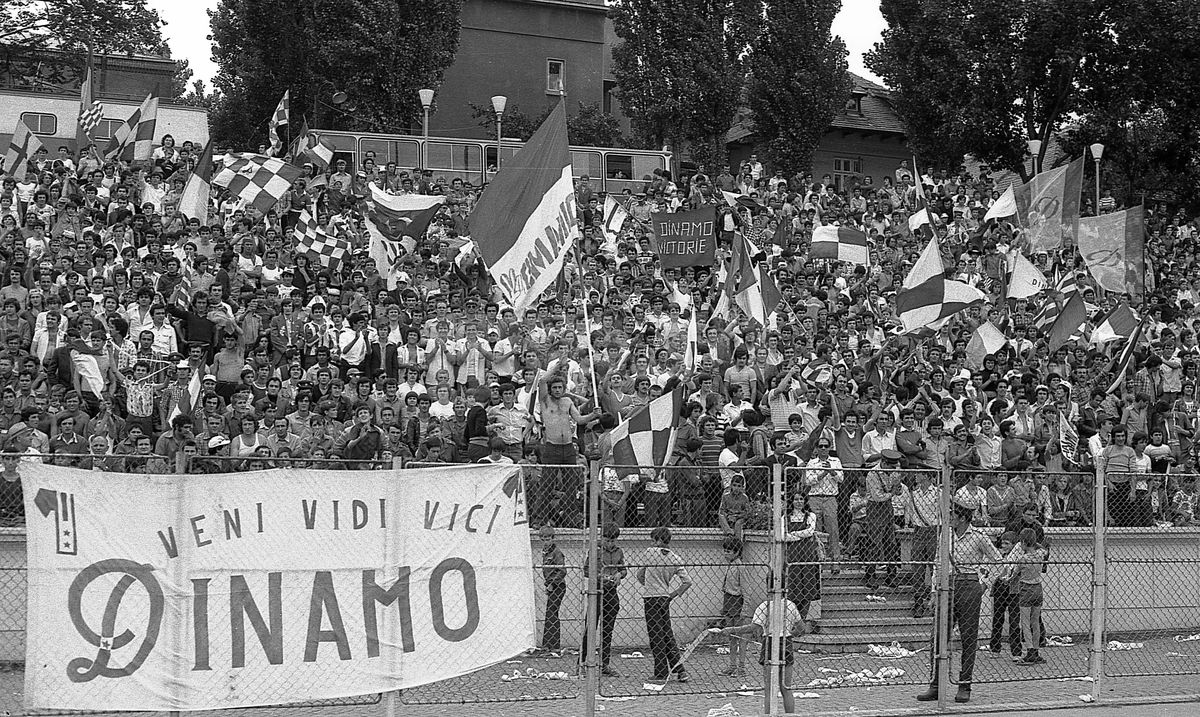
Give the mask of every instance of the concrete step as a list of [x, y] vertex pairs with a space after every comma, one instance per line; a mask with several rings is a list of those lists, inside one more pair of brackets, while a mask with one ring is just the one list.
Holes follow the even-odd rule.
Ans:
[[822, 617], [816, 621], [821, 633], [852, 632], [863, 632], [866, 627], [877, 631], [882, 635], [894, 630], [910, 632], [920, 627], [933, 625], [932, 617], [912, 618], [911, 614], [902, 617], [873, 615], [868, 617], [855, 617], [851, 618], [835, 617], [826, 617], [823, 611]]
[[883, 619], [894, 620], [911, 617], [912, 604], [881, 604], [868, 603], [862, 608], [853, 604], [827, 604], [822, 602], [822, 620], [831, 619], [854, 619], [873, 616]]
[[795, 640], [795, 647], [823, 653], [865, 653], [870, 644], [890, 644], [894, 641], [910, 649], [917, 649], [928, 646], [930, 639], [930, 630], [918, 629], [898, 631], [886, 635], [878, 632], [849, 632], [829, 633], [823, 632], [807, 634]]
[[880, 595], [887, 597], [897, 594], [911, 594], [913, 588], [909, 587], [890, 588], [882, 584], [874, 588], [869, 587], [861, 580], [842, 584], [828, 584], [822, 581], [822, 596], [829, 595]]

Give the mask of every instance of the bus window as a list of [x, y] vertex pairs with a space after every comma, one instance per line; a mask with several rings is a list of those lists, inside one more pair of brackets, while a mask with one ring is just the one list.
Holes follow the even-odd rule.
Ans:
[[642, 179], [651, 175], [655, 169], [665, 169], [665, 160], [662, 156], [654, 155], [633, 155], [633, 167], [632, 178], [638, 179]]
[[[497, 167], [496, 158], [496, 148], [495, 144], [488, 144], [485, 148], [486, 165], [489, 173], [493, 173]], [[511, 160], [519, 150], [519, 146], [507, 144], [503, 146], [501, 156], [505, 162]]]
[[572, 173], [574, 177], [578, 177], [586, 175], [590, 178], [599, 178], [602, 176], [601, 165], [601, 156], [599, 152], [579, 151], [571, 151]]
[[376, 166], [383, 167], [389, 162], [395, 162], [400, 169], [411, 169], [420, 166], [420, 150], [419, 143], [415, 140], [389, 140], [370, 138], [364, 138], [359, 141], [359, 151], [364, 158], [368, 152], [374, 152]]
[[433, 171], [436, 178], [443, 178], [448, 181], [454, 178], [461, 178], [470, 183], [476, 183], [481, 180], [483, 171], [481, 146], [476, 143], [427, 142], [426, 146], [427, 158], [427, 167]]
[[633, 156], [613, 153], [608, 153], [605, 158], [606, 167], [605, 176], [606, 179], [627, 180], [633, 178], [632, 174], [633, 170]]
[[358, 168], [356, 158], [357, 156], [354, 137], [341, 135], [324, 134], [320, 137], [334, 148], [334, 156], [333, 165], [336, 167], [337, 160], [345, 160], [347, 164], [347, 171], [353, 173]]

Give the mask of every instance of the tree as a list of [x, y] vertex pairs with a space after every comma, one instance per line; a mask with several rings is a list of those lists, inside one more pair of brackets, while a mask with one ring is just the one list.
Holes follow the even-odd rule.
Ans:
[[[523, 142], [531, 138], [553, 107], [552, 103], [548, 103], [543, 111], [536, 115], [532, 115], [522, 111], [517, 103], [508, 103], [503, 116], [501, 131], [505, 137], [518, 139]], [[472, 117], [477, 120], [478, 125], [488, 131], [490, 137], [494, 138], [496, 127], [496, 119], [494, 109], [490, 105], [485, 105], [469, 102]]]
[[[418, 126], [423, 111], [416, 90], [439, 85], [457, 50], [462, 0], [445, 0], [433, 4], [419, 0], [343, 0], [337, 4], [312, 0], [222, 0], [210, 14], [214, 59], [220, 67], [213, 84], [223, 99], [215, 105], [212, 121], [213, 132], [220, 142], [244, 147], [262, 142], [271, 113], [285, 90], [291, 90], [291, 112], [297, 123], [302, 116], [317, 128], [397, 132]], [[334, 93], [346, 93], [345, 102], [333, 103]]]
[[678, 0], [669, 4], [650, 0], [616, 0], [609, 8], [620, 43], [613, 48], [613, 67], [624, 112], [630, 117], [637, 138], [656, 147], [666, 143], [677, 148], [681, 142], [687, 142], [691, 155], [700, 167], [710, 172], [726, 160], [725, 135], [734, 118], [745, 77], [744, 54], [758, 26], [760, 0]]
[[766, 0], [761, 30], [749, 53], [749, 102], [759, 146], [772, 168], [789, 176], [810, 169], [813, 151], [830, 124], [835, 112], [845, 105], [850, 89], [846, 60], [847, 52], [843, 41], [830, 35], [831, 24], [841, 5], [840, 0]]
[[580, 102], [576, 113], [568, 117], [568, 135], [570, 143], [578, 146], [621, 147], [628, 146], [622, 132], [620, 120], [613, 115], [602, 111], [599, 103], [587, 104]]
[[7, 0], [0, 7], [0, 62], [5, 63], [7, 74], [12, 77], [31, 77], [50, 84], [67, 84], [81, 79], [89, 52], [113, 54], [139, 53], [169, 57], [170, 53], [160, 31], [165, 24], [157, 12], [149, 8], [144, 0]]
[[1196, 53], [1182, 50], [1191, 47], [1200, 25], [1193, 0], [1141, 0], [1135, 3], [1099, 0], [882, 0], [881, 8], [888, 25], [882, 40], [867, 57], [867, 64], [892, 88], [894, 105], [908, 128], [909, 143], [923, 161], [955, 167], [965, 154], [1025, 174], [1026, 140], [1032, 137], [1043, 141], [1039, 162], [1051, 146], [1050, 139], [1070, 127], [1088, 128], [1080, 136], [1091, 136], [1117, 144], [1135, 113], [1163, 109], [1181, 138], [1196, 138], [1197, 92], [1190, 79], [1200, 67]]

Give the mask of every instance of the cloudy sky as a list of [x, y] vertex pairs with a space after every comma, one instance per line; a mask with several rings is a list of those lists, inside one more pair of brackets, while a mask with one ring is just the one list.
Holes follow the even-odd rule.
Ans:
[[[148, 4], [159, 12], [168, 23], [165, 33], [174, 57], [188, 60], [196, 79], [203, 79], [211, 86], [211, 78], [217, 70], [212, 61], [210, 44], [206, 37], [208, 33], [208, 21], [206, 10], [215, 6], [217, 0], [148, 0]], [[879, 80], [863, 66], [862, 55], [877, 42], [884, 27], [877, 0], [843, 0], [843, 8], [833, 24], [833, 32], [845, 39], [849, 52], [849, 65], [851, 70], [870, 79]]]

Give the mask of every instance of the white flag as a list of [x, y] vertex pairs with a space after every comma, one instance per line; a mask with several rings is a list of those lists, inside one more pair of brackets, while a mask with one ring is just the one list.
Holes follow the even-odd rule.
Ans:
[[1001, 196], [990, 207], [984, 218], [985, 220], [998, 219], [1017, 215], [1018, 209], [1013, 187], [1010, 185]]

